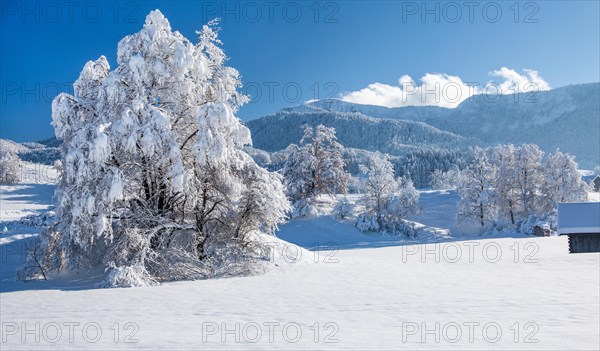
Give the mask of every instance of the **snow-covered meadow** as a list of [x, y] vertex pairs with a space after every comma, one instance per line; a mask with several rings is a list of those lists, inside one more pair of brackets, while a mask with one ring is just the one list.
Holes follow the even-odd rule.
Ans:
[[[555, 350], [562, 349], [597, 350], [599, 345], [600, 311], [600, 256], [596, 254], [568, 254], [567, 238], [554, 236], [543, 238], [519, 235], [482, 236], [455, 226], [457, 195], [455, 191], [420, 191], [423, 211], [412, 219], [431, 229], [428, 235], [412, 240], [357, 231], [352, 225], [325, 215], [294, 220], [282, 225], [273, 244], [276, 253], [267, 272], [257, 276], [164, 283], [158, 286], [124, 289], [103, 289], [96, 287], [104, 275], [102, 271], [63, 274], [50, 281], [15, 282], [15, 270], [23, 263], [28, 240], [40, 230], [14, 221], [25, 215], [43, 212], [51, 206], [54, 186], [47, 184], [1, 185], [1, 221], [6, 228], [0, 239], [2, 258], [0, 299], [3, 349], [272, 349], [516, 349]], [[350, 196], [351, 202], [359, 201], [360, 196]]]

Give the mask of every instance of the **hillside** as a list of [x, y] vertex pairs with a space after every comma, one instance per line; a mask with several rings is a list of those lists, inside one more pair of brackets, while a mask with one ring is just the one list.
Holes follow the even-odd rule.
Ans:
[[434, 145], [443, 148], [454, 148], [466, 145], [470, 142], [465, 138], [449, 132], [443, 131], [422, 122], [385, 119], [369, 117], [359, 113], [345, 113], [314, 110], [314, 112], [283, 112], [246, 122], [252, 133], [254, 147], [268, 151], [277, 151], [285, 148], [292, 143], [298, 143], [302, 137], [302, 126], [306, 124], [313, 126], [320, 124], [336, 128], [338, 139], [344, 146], [371, 151], [378, 151], [396, 155], [400, 155], [418, 148]]
[[600, 96], [600, 83], [585, 84], [568, 86], [534, 94], [521, 94], [486, 96], [478, 95], [466, 100], [455, 109], [426, 106], [422, 107], [407, 107], [389, 108], [380, 106], [362, 105], [336, 100], [313, 101], [300, 106], [283, 109], [287, 112], [308, 112], [327, 111], [360, 113], [371, 117], [387, 119], [419, 121], [437, 128], [467, 138], [477, 139], [482, 145], [491, 145], [503, 143], [536, 143], [548, 153], [558, 149], [575, 154], [582, 168], [591, 168], [600, 163]]
[[17, 154], [21, 160], [36, 163], [48, 165], [52, 165], [56, 160], [60, 159], [60, 152], [59, 147], [60, 143], [55, 137], [47, 140], [49, 144], [45, 144], [42, 142], [17, 143], [13, 141], [5, 139], [0, 139], [0, 151], [8, 151]]

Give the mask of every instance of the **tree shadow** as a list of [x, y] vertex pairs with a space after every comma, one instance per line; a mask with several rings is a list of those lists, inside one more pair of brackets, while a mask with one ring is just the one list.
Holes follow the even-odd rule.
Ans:
[[8, 293], [21, 291], [38, 290], [59, 290], [70, 291], [96, 289], [100, 288], [100, 284], [106, 276], [105, 272], [101, 269], [87, 272], [75, 273], [62, 273], [50, 272], [48, 281], [42, 279], [23, 282], [17, 280], [16, 271], [27, 264], [27, 252], [38, 236], [34, 233], [37, 229], [24, 227], [11, 231], [10, 236], [2, 236], [3, 242], [0, 243], [0, 293]]
[[39, 184], [19, 183], [19, 184], [7, 186], [3, 186], [0, 194], [2, 197], [2, 202], [16, 202], [27, 201], [28, 204], [43, 205], [50, 205], [53, 203], [54, 191], [56, 186], [52, 184]]

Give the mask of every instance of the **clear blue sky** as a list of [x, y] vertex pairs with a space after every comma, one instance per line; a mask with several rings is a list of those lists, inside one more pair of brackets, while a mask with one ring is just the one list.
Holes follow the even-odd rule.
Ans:
[[369, 2], [363, 1], [287, 2], [159, 1], [108, 1], [25, 1], [2, 1], [0, 42], [1, 48], [0, 78], [2, 83], [0, 137], [25, 142], [52, 136], [50, 99], [60, 90], [67, 91], [86, 62], [105, 54], [114, 68], [116, 64], [116, 46], [121, 38], [140, 29], [148, 12], [158, 7], [170, 21], [173, 28], [195, 42], [195, 30], [214, 17], [222, 17], [221, 38], [232, 65], [241, 72], [248, 93], [254, 97], [254, 101], [241, 109], [238, 115], [243, 119], [252, 119], [313, 98], [338, 97], [339, 93], [361, 89], [373, 82], [396, 85], [400, 76], [407, 74], [417, 79], [427, 72], [457, 75], [468, 82], [487, 82], [488, 73], [503, 66], [517, 70], [528, 68], [539, 70], [541, 76], [555, 88], [570, 84], [600, 81], [600, 9], [598, 1], [547, 1], [521, 2], [515, 7], [513, 1], [477, 2], [473, 8], [461, 0], [450, 5], [445, 2]]

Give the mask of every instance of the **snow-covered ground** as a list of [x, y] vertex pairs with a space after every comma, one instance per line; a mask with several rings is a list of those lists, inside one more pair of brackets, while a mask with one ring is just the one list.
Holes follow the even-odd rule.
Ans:
[[[454, 226], [457, 196], [453, 191], [421, 191], [423, 212], [411, 219], [431, 228], [427, 235], [414, 242], [392, 237], [359, 233], [348, 223], [341, 223], [327, 216], [291, 221], [280, 228], [278, 249], [283, 256], [278, 265], [262, 276], [169, 283], [153, 287], [125, 289], [99, 289], [95, 287], [103, 272], [64, 276], [54, 281], [22, 283], [15, 282], [15, 269], [22, 263], [26, 241], [40, 229], [13, 225], [0, 235], [1, 260], [0, 314], [2, 330], [2, 349], [259, 349], [390, 349], [517, 349], [556, 350], [561, 349], [598, 350], [600, 346], [600, 254], [568, 254], [566, 237], [499, 237], [479, 236], [468, 229]], [[25, 215], [44, 211], [52, 204], [53, 186], [46, 184], [21, 184], [0, 187], [0, 220], [7, 223]], [[307, 251], [284, 241], [311, 249]]]

